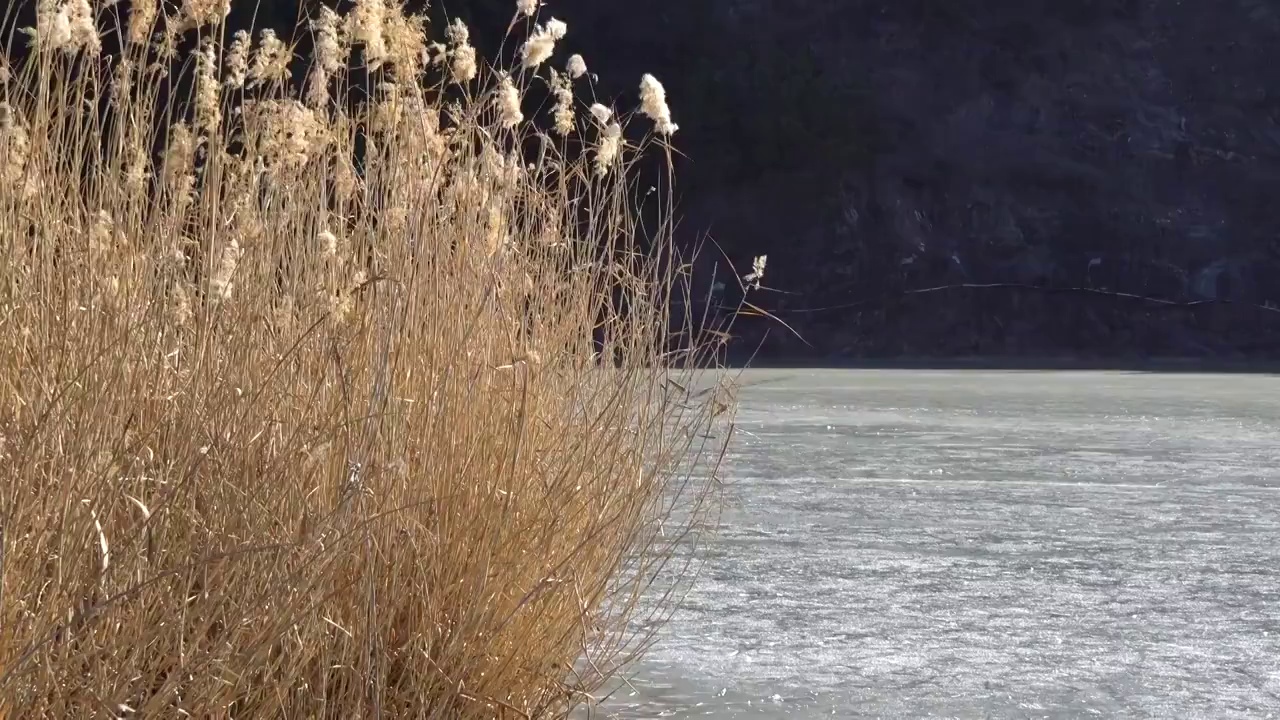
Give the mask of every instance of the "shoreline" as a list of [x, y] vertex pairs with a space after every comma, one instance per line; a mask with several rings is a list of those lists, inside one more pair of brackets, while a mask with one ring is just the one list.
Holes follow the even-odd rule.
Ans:
[[1222, 359], [1190, 357], [1126, 358], [1081, 358], [1065, 356], [1053, 357], [964, 356], [944, 358], [917, 357], [859, 358], [840, 359], [816, 358], [789, 360], [768, 360], [749, 363], [727, 362], [724, 368], [734, 370], [796, 370], [800, 369], [847, 370], [997, 370], [1020, 371], [1113, 371], [1198, 374], [1203, 373], [1280, 374], [1280, 360], [1240, 359]]

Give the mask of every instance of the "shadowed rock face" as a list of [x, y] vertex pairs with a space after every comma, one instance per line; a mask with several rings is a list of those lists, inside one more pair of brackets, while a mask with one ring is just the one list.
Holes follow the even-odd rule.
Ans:
[[[1276, 65], [1280, 9], [1259, 0], [1236, 0], [1212, 5], [1156, 0], [1057, 3], [1046, 0], [910, 0], [892, 3], [839, 0], [665, 3], [625, 20], [626, 6], [560, 0], [566, 17], [597, 16], [590, 35], [574, 41], [600, 43], [593, 64], [610, 78], [633, 76], [640, 67], [608, 67], [617, 58], [651, 66], [666, 82], [682, 126], [681, 146], [693, 159], [686, 171], [686, 228], [709, 228], [740, 265], [754, 253], [771, 253], [769, 285], [800, 294], [762, 298], [778, 309], [831, 305], [937, 284], [1010, 282], [1053, 287], [1091, 287], [1179, 300], [1224, 299], [1256, 303], [1280, 301], [1280, 215], [1271, 199], [1280, 183], [1280, 68]], [[823, 354], [1083, 351], [1205, 353], [1266, 349], [1245, 345], [1275, 334], [1278, 316], [1233, 310], [1157, 311], [1142, 303], [990, 291], [935, 295], [852, 310], [786, 315]], [[809, 350], [775, 329], [765, 347], [777, 356]]]
[[[809, 345], [774, 324], [741, 323], [743, 353], [763, 339], [765, 357], [987, 353], [1204, 354], [1280, 352], [1280, 314], [1232, 305], [1186, 310], [1098, 296], [1004, 289], [901, 296], [902, 290], [952, 283], [1018, 283], [1049, 288], [1084, 287], [1179, 300], [1217, 299], [1280, 305], [1280, 102], [1280, 8], [1268, 0], [1226, 0], [1210, 3], [1169, 0], [698, 0], [654, 0], [639, 4], [578, 0], [548, 0], [542, 12], [570, 23], [566, 46], [585, 55], [604, 98], [634, 108], [640, 74], [651, 71], [665, 83], [680, 131], [683, 232], [690, 244], [709, 231], [735, 265], [748, 269], [752, 255], [770, 254], [767, 285], [794, 294], [762, 293], [753, 298], [799, 330]], [[466, 18], [483, 52], [494, 49], [512, 15], [514, 0], [448, 0], [432, 10]], [[263, 4], [287, 25], [296, 11], [294, 3]], [[817, 312], [795, 311], [871, 299], [852, 308]]]
[[[1224, 299], [1255, 303], [1280, 302], [1280, 215], [1272, 198], [1280, 184], [1280, 9], [1263, 0], [1229, 0], [1211, 5], [1170, 0], [1100, 0], [1066, 3], [1037, 0], [907, 0], [891, 3], [856, 0], [656, 0], [643, 6], [587, 0], [553, 0], [543, 10], [570, 21], [570, 42], [601, 75], [602, 91], [634, 104], [634, 80], [648, 70], [664, 80], [680, 125], [679, 146], [692, 158], [683, 169], [685, 232], [710, 231], [740, 267], [758, 253], [770, 253], [768, 285], [799, 294], [757, 297], [780, 311], [874, 298], [909, 288], [956, 282], [1091, 287], [1179, 300]], [[1142, 303], [992, 291], [923, 297], [853, 310], [785, 315], [823, 355], [869, 352], [1097, 352], [1208, 353], [1265, 350], [1245, 345], [1276, 333], [1279, 317], [1237, 310], [1157, 311]], [[775, 328], [765, 346], [777, 356], [811, 351]]]

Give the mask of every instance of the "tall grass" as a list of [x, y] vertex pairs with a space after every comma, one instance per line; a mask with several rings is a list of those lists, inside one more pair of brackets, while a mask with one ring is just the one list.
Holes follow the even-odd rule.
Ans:
[[[674, 306], [686, 277], [671, 240], [670, 188], [647, 194], [632, 186], [642, 152], [670, 161], [671, 116], [658, 82], [644, 78], [642, 118], [594, 104], [582, 57], [551, 71], [567, 28], [521, 0], [511, 27], [523, 47], [506, 72], [480, 65], [464, 25], [434, 28], [382, 0], [361, 0], [346, 16], [324, 9], [305, 26], [314, 48], [303, 65], [276, 33], [230, 34], [220, 1], [187, 0], [178, 11], [136, 0], [128, 17], [114, 4], [40, 0], [35, 27], [24, 33], [8, 15], [0, 78], [0, 683], [0, 717], [557, 717], [586, 701], [644, 647], [672, 604], [645, 591], [689, 576], [688, 552], [714, 508], [714, 477], [731, 404], [725, 387], [694, 391], [709, 350]], [[659, 225], [640, 223], [643, 202], [658, 204]], [[536, 90], [551, 107], [529, 107]]]

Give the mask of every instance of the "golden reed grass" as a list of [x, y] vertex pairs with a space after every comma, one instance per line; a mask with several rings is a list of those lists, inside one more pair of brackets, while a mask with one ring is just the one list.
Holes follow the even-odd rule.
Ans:
[[[569, 29], [522, 0], [511, 26], [528, 37], [509, 72], [481, 66], [462, 23], [436, 30], [387, 0], [361, 0], [346, 16], [324, 8], [304, 26], [314, 46], [301, 70], [293, 48], [271, 29], [231, 34], [224, 26], [229, 0], [185, 0], [181, 7], [134, 0], [127, 16], [112, 2], [39, 0], [29, 29], [6, 14], [0, 90], [0, 716], [8, 718], [157, 717], [560, 717], [589, 699], [649, 642], [696, 555], [685, 551], [706, 524], [728, 416], [727, 388], [693, 389], [710, 356], [674, 303], [686, 274], [671, 245], [670, 190], [640, 194], [631, 187], [636, 160], [647, 147], [670, 161], [671, 114], [657, 80], [643, 79], [644, 140], [627, 141], [630, 114], [580, 99], [592, 82], [580, 55], [556, 73], [553, 58]], [[555, 108], [526, 108], [528, 89], [540, 86]], [[640, 225], [642, 202], [658, 203], [659, 226]]]

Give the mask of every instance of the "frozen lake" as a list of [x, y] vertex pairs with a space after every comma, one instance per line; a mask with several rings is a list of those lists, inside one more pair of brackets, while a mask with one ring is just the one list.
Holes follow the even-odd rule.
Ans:
[[655, 718], [882, 718], [1280, 717], [1280, 377], [1102, 372], [852, 371], [748, 371], [734, 450], [728, 461], [727, 507], [698, 585], [626, 688], [590, 717]]

